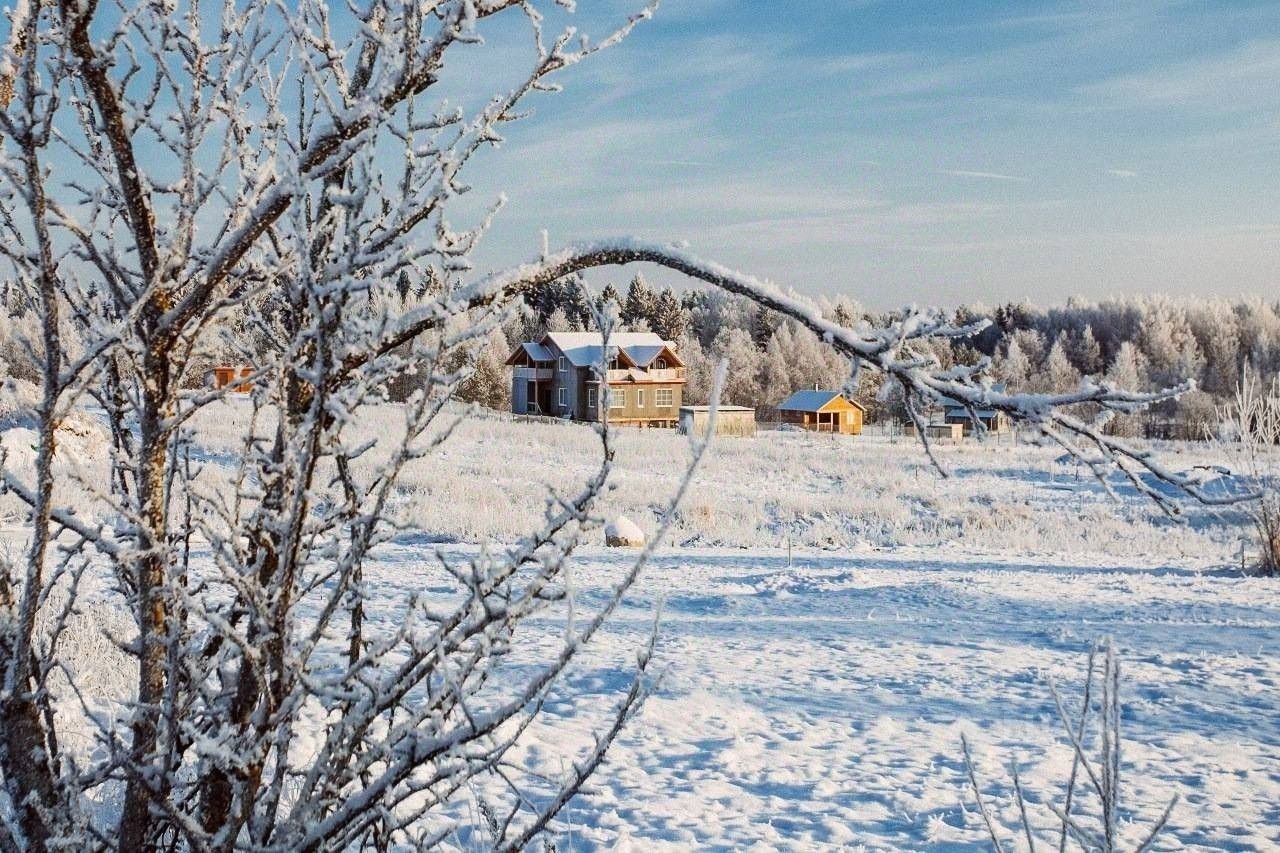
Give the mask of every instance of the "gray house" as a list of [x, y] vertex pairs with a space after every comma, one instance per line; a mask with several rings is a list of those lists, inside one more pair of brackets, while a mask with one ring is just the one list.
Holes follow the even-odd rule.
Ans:
[[[967, 435], [974, 431], [974, 417], [981, 423], [986, 432], [997, 435], [1007, 433], [1011, 430], [1011, 421], [1007, 413], [988, 407], [976, 406], [972, 411], [959, 401], [944, 398], [944, 424], [962, 425], [963, 433]], [[998, 394], [1005, 394], [1005, 383], [992, 383], [991, 392]]]
[[537, 342], [525, 342], [516, 347], [505, 363], [512, 368], [512, 411], [521, 414], [538, 414], [584, 421], [600, 421], [607, 390], [608, 415], [610, 423], [656, 426], [674, 426], [678, 418], [686, 371], [672, 344], [652, 332], [611, 334], [603, 384], [597, 370], [603, 354], [603, 335], [593, 332], [550, 332]]

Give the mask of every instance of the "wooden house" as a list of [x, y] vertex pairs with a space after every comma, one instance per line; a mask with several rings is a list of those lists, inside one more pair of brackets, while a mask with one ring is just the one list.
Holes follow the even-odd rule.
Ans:
[[777, 406], [782, 423], [797, 426], [813, 431], [857, 435], [862, 432], [865, 410], [860, 404], [847, 398], [840, 391], [818, 390], [805, 390], [794, 393]]
[[[756, 421], [754, 409], [740, 406], [721, 405], [717, 407], [715, 435], [752, 436], [756, 435]], [[680, 408], [678, 431], [686, 435], [697, 435], [702, 436], [706, 434], [710, 416], [710, 406], [684, 406]]]
[[[672, 344], [653, 333], [615, 333], [610, 336], [608, 353], [604, 352], [602, 334], [589, 332], [550, 332], [539, 341], [520, 343], [505, 362], [512, 368], [512, 412], [520, 414], [536, 414], [581, 421], [601, 421], [606, 411], [611, 424], [676, 427], [685, 379], [685, 367]], [[598, 371], [603, 363], [603, 377]]]

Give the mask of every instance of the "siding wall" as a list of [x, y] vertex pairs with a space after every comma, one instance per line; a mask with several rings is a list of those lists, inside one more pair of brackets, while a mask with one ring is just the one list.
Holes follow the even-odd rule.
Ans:
[[[609, 412], [610, 419], [615, 422], [629, 420], [662, 420], [677, 421], [679, 414], [679, 409], [682, 403], [682, 383], [619, 383], [611, 386], [615, 393], [622, 392], [626, 395], [625, 406], [618, 408], [611, 408]], [[656, 392], [660, 389], [672, 390], [672, 406], [659, 408], [656, 404]], [[644, 407], [638, 405], [637, 390], [644, 390]]]

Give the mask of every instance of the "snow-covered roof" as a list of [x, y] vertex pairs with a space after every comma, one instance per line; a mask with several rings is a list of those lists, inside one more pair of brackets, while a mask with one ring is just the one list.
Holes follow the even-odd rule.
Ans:
[[647, 344], [623, 347], [627, 354], [638, 366], [647, 367], [665, 350], [675, 357], [674, 346], [669, 342], [663, 342], [659, 345]]
[[[588, 367], [601, 361], [602, 336], [599, 332], [548, 332], [544, 339], [552, 342], [575, 367]], [[665, 348], [671, 349], [674, 355], [674, 348], [654, 332], [624, 332], [611, 334], [609, 339], [611, 351], [621, 350], [637, 365], [646, 366]]]
[[530, 359], [536, 361], [554, 361], [554, 356], [550, 351], [540, 343], [525, 342], [521, 345]]
[[[824, 390], [805, 390], [795, 392], [777, 406], [781, 410], [817, 412], [838, 397], [842, 396], [840, 391]], [[855, 401], [848, 401], [859, 409], [864, 408]]]

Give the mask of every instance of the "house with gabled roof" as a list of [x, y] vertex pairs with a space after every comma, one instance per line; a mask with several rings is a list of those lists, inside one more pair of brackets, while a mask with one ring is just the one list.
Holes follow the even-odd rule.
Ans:
[[[685, 368], [672, 343], [649, 331], [610, 334], [607, 354], [600, 332], [548, 332], [539, 341], [520, 343], [505, 362], [512, 368], [512, 409], [513, 413], [545, 415], [581, 421], [600, 421], [606, 406], [610, 423], [656, 426], [676, 426], [685, 379]], [[604, 376], [597, 371], [603, 360]]]
[[858, 435], [862, 432], [865, 410], [862, 405], [846, 397], [839, 391], [814, 389], [795, 392], [777, 406], [782, 423], [813, 431]]
[[[975, 406], [971, 408], [960, 402], [946, 397], [943, 401], [943, 421], [947, 424], [960, 424], [966, 436], [975, 429], [975, 419], [979, 422], [986, 433], [999, 434], [1008, 433], [1011, 429], [1011, 419], [1007, 413], [986, 406]], [[1006, 386], [1002, 383], [993, 383], [990, 389], [993, 393], [1004, 394]]]

